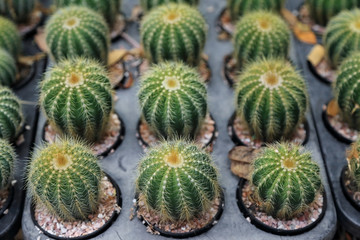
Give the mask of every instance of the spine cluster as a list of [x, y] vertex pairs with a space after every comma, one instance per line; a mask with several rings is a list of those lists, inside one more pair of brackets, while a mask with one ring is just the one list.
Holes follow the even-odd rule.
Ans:
[[5, 189], [9, 186], [11, 178], [13, 174], [14, 164], [16, 159], [16, 155], [14, 150], [12, 146], [6, 140], [2, 139], [0, 139], [0, 191]]
[[13, 22], [4, 17], [0, 17], [0, 48], [2, 48], [6, 50], [17, 60], [21, 50], [21, 39], [16, 26]]
[[356, 141], [358, 142], [353, 143], [351, 147], [348, 149], [347, 154], [347, 159], [350, 176], [352, 180], [356, 183], [358, 191], [360, 191], [360, 140]]
[[5, 86], [10, 86], [14, 84], [16, 80], [16, 76], [17, 70], [15, 59], [5, 50], [1, 48], [0, 49], [0, 85]]
[[153, 8], [158, 6], [167, 4], [172, 3], [184, 3], [195, 6], [198, 4], [199, 0], [140, 0], [140, 2], [142, 9], [146, 12], [147, 12]]

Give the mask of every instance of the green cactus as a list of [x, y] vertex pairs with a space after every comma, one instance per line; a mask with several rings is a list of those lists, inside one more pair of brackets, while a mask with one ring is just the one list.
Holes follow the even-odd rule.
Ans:
[[101, 0], [103, 1], [95, 0], [56, 0], [56, 6], [60, 8], [72, 5], [76, 5], [85, 6], [90, 8], [95, 11], [96, 11], [104, 17], [111, 28], [113, 27], [116, 21], [117, 14], [118, 14], [120, 9], [121, 3], [119, 0], [105, 0], [107, 1]]
[[326, 58], [333, 68], [337, 68], [341, 63], [344, 59], [351, 55], [352, 53], [360, 50], [360, 9], [349, 11], [344, 11], [339, 14], [330, 20], [327, 26], [323, 39], [326, 54]]
[[22, 113], [21, 105], [19, 100], [11, 90], [6, 87], [0, 87], [0, 138], [6, 139], [12, 142], [16, 138], [20, 131], [24, 121]]
[[195, 6], [198, 5], [199, 1], [200, 0], [140, 0], [140, 4], [142, 8], [145, 12], [147, 12], [155, 7], [162, 5], [168, 4], [171, 3], [184, 3]]
[[59, 9], [50, 19], [46, 25], [45, 31], [46, 35], [46, 42], [49, 48], [51, 54], [55, 61], [58, 61], [64, 58], [69, 58], [77, 56], [82, 56], [99, 60], [106, 65], [107, 61], [110, 42], [108, 26], [102, 16], [88, 8], [79, 6], [71, 6], [69, 7]]
[[218, 173], [210, 156], [196, 145], [179, 140], [181, 141], [175, 141], [165, 142], [160, 145], [149, 150], [140, 162], [138, 169], [139, 175], [136, 183], [138, 193], [142, 194], [147, 207], [154, 210], [159, 213], [161, 221], [187, 221], [204, 212], [208, 211], [211, 206], [212, 201], [219, 197], [220, 189], [218, 181]]
[[14, 164], [16, 159], [16, 155], [14, 150], [12, 146], [6, 140], [2, 139], [0, 139], [0, 191], [5, 189], [9, 186], [11, 178], [13, 174]]
[[52, 213], [67, 221], [84, 220], [88, 218], [88, 215], [94, 213], [98, 208], [100, 192], [100, 184], [103, 173], [98, 163], [97, 157], [93, 155], [91, 150], [82, 143], [71, 139], [61, 139], [55, 143], [50, 144], [37, 148], [31, 158], [27, 178], [28, 188], [35, 201], [43, 205]]
[[17, 28], [13, 22], [4, 17], [0, 17], [0, 48], [2, 48], [6, 50], [17, 60], [21, 50], [21, 39], [19, 34]]
[[309, 7], [310, 13], [310, 14], [315, 22], [316, 23], [320, 25], [325, 26], [333, 16], [335, 16], [343, 10], [349, 10], [358, 7], [360, 7], [360, 1], [358, 0], [307, 0], [306, 2]]
[[106, 71], [103, 66], [93, 60], [82, 58], [72, 58], [74, 59], [64, 60], [47, 72], [44, 79], [40, 85], [41, 92], [40, 95], [40, 104], [50, 124], [55, 128], [58, 133], [78, 137], [92, 143], [102, 138], [108, 126], [109, 118], [112, 111], [113, 104], [112, 99], [112, 88]]
[[207, 91], [205, 85], [200, 80], [199, 74], [193, 69], [181, 63], [175, 63], [171, 62], [153, 66], [148, 72], [143, 75], [140, 84], [140, 89], [138, 95], [143, 115], [145, 120], [154, 131], [160, 136], [166, 139], [170, 139], [180, 137], [178, 136], [194, 139], [207, 113]]
[[36, 0], [0, 0], [0, 13], [7, 16], [10, 16], [15, 22], [20, 23], [27, 23], [29, 20], [31, 15], [35, 8], [36, 2]]
[[353, 181], [355, 181], [358, 191], [360, 191], [360, 138], [359, 140], [351, 145], [347, 152], [347, 159], [350, 176]]
[[197, 66], [201, 59], [201, 55], [206, 41], [207, 27], [206, 23], [200, 12], [196, 9], [186, 4], [176, 4], [172, 3], [167, 5], [157, 7], [146, 15], [142, 21], [140, 32], [142, 45], [144, 49], [146, 57], [151, 63], [159, 63], [166, 60], [181, 61], [193, 66]]
[[227, 8], [229, 11], [231, 18], [234, 22], [238, 20], [238, 18], [248, 13], [253, 11], [264, 10], [276, 12], [280, 13], [280, 10], [283, 8], [285, 0], [228, 0]]
[[15, 83], [16, 79], [16, 75], [17, 71], [16, 63], [14, 59], [8, 52], [1, 48], [0, 49], [0, 85], [5, 86], [10, 86]]
[[249, 62], [265, 57], [276, 57], [287, 58], [290, 44], [290, 31], [286, 23], [278, 16], [270, 12], [260, 11], [248, 14], [239, 20], [236, 26], [234, 34], [233, 42], [235, 50], [234, 51], [234, 57], [236, 60], [239, 68]]
[[255, 187], [255, 191], [263, 208], [267, 214], [271, 215], [277, 218], [291, 219], [300, 213], [314, 201], [316, 196], [322, 189], [322, 184], [320, 176], [320, 168], [312, 159], [311, 153], [306, 151], [297, 145], [285, 143], [279, 143], [265, 148], [262, 153], [257, 156], [253, 164], [253, 171], [251, 175], [251, 179], [252, 183]]
[[308, 99], [306, 85], [304, 80], [289, 63], [284, 60], [268, 59], [249, 64], [241, 75], [239, 75], [235, 96], [237, 108], [237, 115], [245, 121], [256, 138], [266, 142], [272, 142], [284, 139], [289, 139], [293, 134], [299, 124], [303, 122], [308, 104]]

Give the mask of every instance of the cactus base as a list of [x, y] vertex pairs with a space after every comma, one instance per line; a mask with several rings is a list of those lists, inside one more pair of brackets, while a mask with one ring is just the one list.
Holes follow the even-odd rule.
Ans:
[[[13, 199], [14, 195], [14, 188], [13, 186], [9, 186], [8, 189], [0, 191], [0, 218], [2, 217], [5, 211], [6, 210], [7, 210], [11, 203]], [[2, 200], [7, 199], [4, 201]]]
[[359, 211], [360, 211], [360, 201], [355, 197], [355, 193], [357, 193], [357, 186], [355, 182], [350, 176], [349, 170], [347, 166], [345, 166], [342, 171], [341, 174], [340, 185], [341, 183], [342, 189], [344, 194], [348, 200], [353, 206], [353, 207]]

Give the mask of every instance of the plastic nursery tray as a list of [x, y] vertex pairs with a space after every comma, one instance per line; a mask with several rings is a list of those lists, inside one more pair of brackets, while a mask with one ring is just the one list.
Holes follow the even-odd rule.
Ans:
[[[224, 190], [225, 206], [223, 213], [218, 223], [207, 232], [190, 239], [225, 239], [229, 240], [250, 239], [283, 239], [284, 237], [268, 233], [257, 228], [246, 220], [236, 204], [236, 190], [239, 179], [230, 173], [230, 161], [227, 157], [229, 151], [234, 145], [227, 133], [227, 126], [228, 120], [234, 111], [233, 90], [224, 83], [221, 73], [223, 57], [233, 49], [230, 42], [218, 41], [215, 27], [217, 17], [226, 4], [226, 0], [201, 0], [199, 7], [209, 25], [208, 35], [205, 53], [209, 55], [209, 63], [214, 73], [208, 87], [208, 99], [209, 109], [217, 123], [219, 135], [214, 147], [213, 158], [220, 171], [220, 183]], [[132, 88], [124, 90], [117, 90], [118, 100], [114, 108], [124, 121], [126, 126], [126, 133], [123, 143], [111, 154], [99, 161], [105, 170], [117, 183], [122, 191], [123, 203], [122, 211], [116, 221], [103, 233], [94, 239], [130, 240], [135, 239], [159, 240], [167, 238], [147, 233], [146, 228], [135, 216], [132, 221], [128, 220], [134, 210], [135, 182], [137, 174], [136, 167], [143, 152], [135, 135], [140, 112], [136, 95], [138, 88], [138, 79]], [[315, 130], [311, 115], [309, 114], [310, 139], [306, 147], [313, 152], [314, 159], [320, 164], [322, 177], [327, 195], [328, 206], [324, 217], [320, 223], [309, 232], [292, 237], [285, 237], [291, 239], [332, 239], [336, 229], [336, 213], [327, 180]], [[37, 230], [30, 216], [30, 202], [27, 198], [25, 205], [22, 224], [23, 235], [26, 240], [44, 240], [49, 238]], [[139, 41], [138, 23], [128, 23], [126, 33]], [[139, 1], [123, 0], [123, 12], [129, 17], [133, 7]], [[120, 47], [132, 48], [128, 43], [121, 39], [113, 44], [113, 48]], [[41, 142], [41, 128], [37, 130], [36, 143]], [[45, 120], [43, 116], [39, 116], [38, 126], [43, 126]]]

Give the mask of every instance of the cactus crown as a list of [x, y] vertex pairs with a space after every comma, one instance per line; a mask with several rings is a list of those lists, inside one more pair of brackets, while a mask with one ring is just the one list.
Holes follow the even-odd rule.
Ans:
[[140, 2], [142, 9], [146, 12], [147, 12], [151, 9], [158, 6], [167, 4], [172, 3], [184, 3], [195, 6], [198, 4], [199, 0], [140, 0]]
[[16, 22], [22, 23], [26, 23], [28, 22], [32, 12], [34, 11], [35, 7], [36, 0], [0, 0], [0, 13], [9, 16]]
[[154, 130], [158, 135], [166, 139], [177, 137], [181, 136], [187, 138], [187, 137], [194, 138], [202, 123], [207, 113], [207, 91], [205, 85], [200, 80], [199, 74], [193, 69], [181, 63], [175, 63], [171, 62], [158, 65], [154, 65], [148, 72], [144, 74], [140, 83], [140, 89], [138, 95], [143, 115], [146, 121]]
[[271, 142], [283, 139], [289, 139], [293, 134], [298, 125], [304, 120], [308, 102], [306, 86], [304, 80], [289, 63], [283, 60], [270, 59], [252, 63], [248, 65], [244, 71], [238, 78], [238, 83], [236, 87], [236, 96], [237, 114], [243, 118], [256, 138], [267, 142]]
[[350, 176], [352, 180], [354, 180], [357, 186], [357, 188], [360, 192], [360, 140], [357, 140], [357, 142], [354, 142], [348, 150], [347, 153], [347, 159]]
[[233, 39], [234, 45], [234, 56], [237, 61], [239, 67], [245, 64], [245, 63], [265, 57], [276, 57], [287, 58], [290, 44], [290, 31], [286, 23], [278, 16], [270, 12], [262, 11], [250, 13], [239, 20], [236, 26]]
[[1, 48], [0, 49], [0, 85], [5, 86], [10, 86], [14, 84], [16, 80], [16, 76], [17, 70], [15, 59], [5, 50]]
[[143, 195], [145, 203], [148, 207], [158, 212], [162, 221], [179, 221], [190, 220], [199, 214], [208, 211], [212, 201], [219, 197], [220, 189], [217, 170], [213, 164], [211, 157], [197, 146], [180, 140], [176, 141], [165, 142], [149, 150], [140, 162], [139, 167], [139, 175], [137, 181], [137, 191]]
[[0, 139], [0, 191], [7, 188], [9, 186], [11, 178], [13, 173], [14, 165], [16, 159], [16, 155], [14, 150], [12, 146], [5, 140], [4, 139]]
[[343, 60], [349, 56], [354, 52], [360, 50], [360, 9], [355, 9], [351, 11], [344, 11], [339, 14], [332, 19], [327, 26], [323, 39], [324, 44], [326, 52], [326, 57], [332, 67], [336, 68], [340, 65]]
[[167, 5], [161, 6], [154, 9], [147, 14], [142, 21], [140, 31], [142, 44], [147, 58], [150, 62], [157, 63], [167, 60], [182, 61], [193, 66], [197, 66], [201, 58], [201, 54], [205, 44], [207, 29], [206, 23], [200, 12], [196, 9], [186, 4], [176, 4], [172, 3]]
[[17, 28], [13, 22], [5, 18], [0, 16], [0, 48], [2, 48], [6, 50], [16, 59], [17, 59], [20, 53], [21, 47], [21, 39], [19, 34]]
[[72, 6], [59, 9], [50, 19], [46, 25], [45, 31], [46, 35], [46, 41], [51, 54], [55, 61], [58, 61], [64, 58], [69, 58], [77, 56], [82, 56], [95, 59], [100, 61], [106, 65], [107, 61], [108, 53], [110, 42], [108, 26], [102, 16], [87, 7], [77, 6]]
[[315, 198], [322, 188], [320, 173], [320, 168], [312, 159], [311, 153], [304, 151], [304, 149], [294, 144], [282, 143], [271, 145], [264, 149], [262, 153], [257, 156], [254, 162], [252, 175], [251, 179], [253, 184], [256, 188], [256, 193], [260, 201], [262, 206], [267, 213], [275, 217], [289, 219], [300, 213], [313, 202]]
[[80, 220], [87, 219], [89, 215], [97, 210], [99, 199], [100, 184], [103, 172], [98, 164], [97, 157], [92, 154], [91, 150], [82, 143], [78, 141], [69, 139], [61, 139], [55, 143], [45, 145], [36, 149], [32, 157], [28, 171], [28, 187], [33, 197], [36, 202], [42, 204], [51, 212], [64, 220]]
[[93, 60], [82, 58], [76, 58], [62, 61], [46, 73], [45, 78], [40, 85], [41, 90], [40, 99], [40, 104], [50, 123], [59, 133], [81, 138], [89, 142], [94, 142], [102, 138], [107, 128], [113, 104], [112, 99], [112, 90], [109, 78], [107, 77], [107, 73], [103, 66]]

